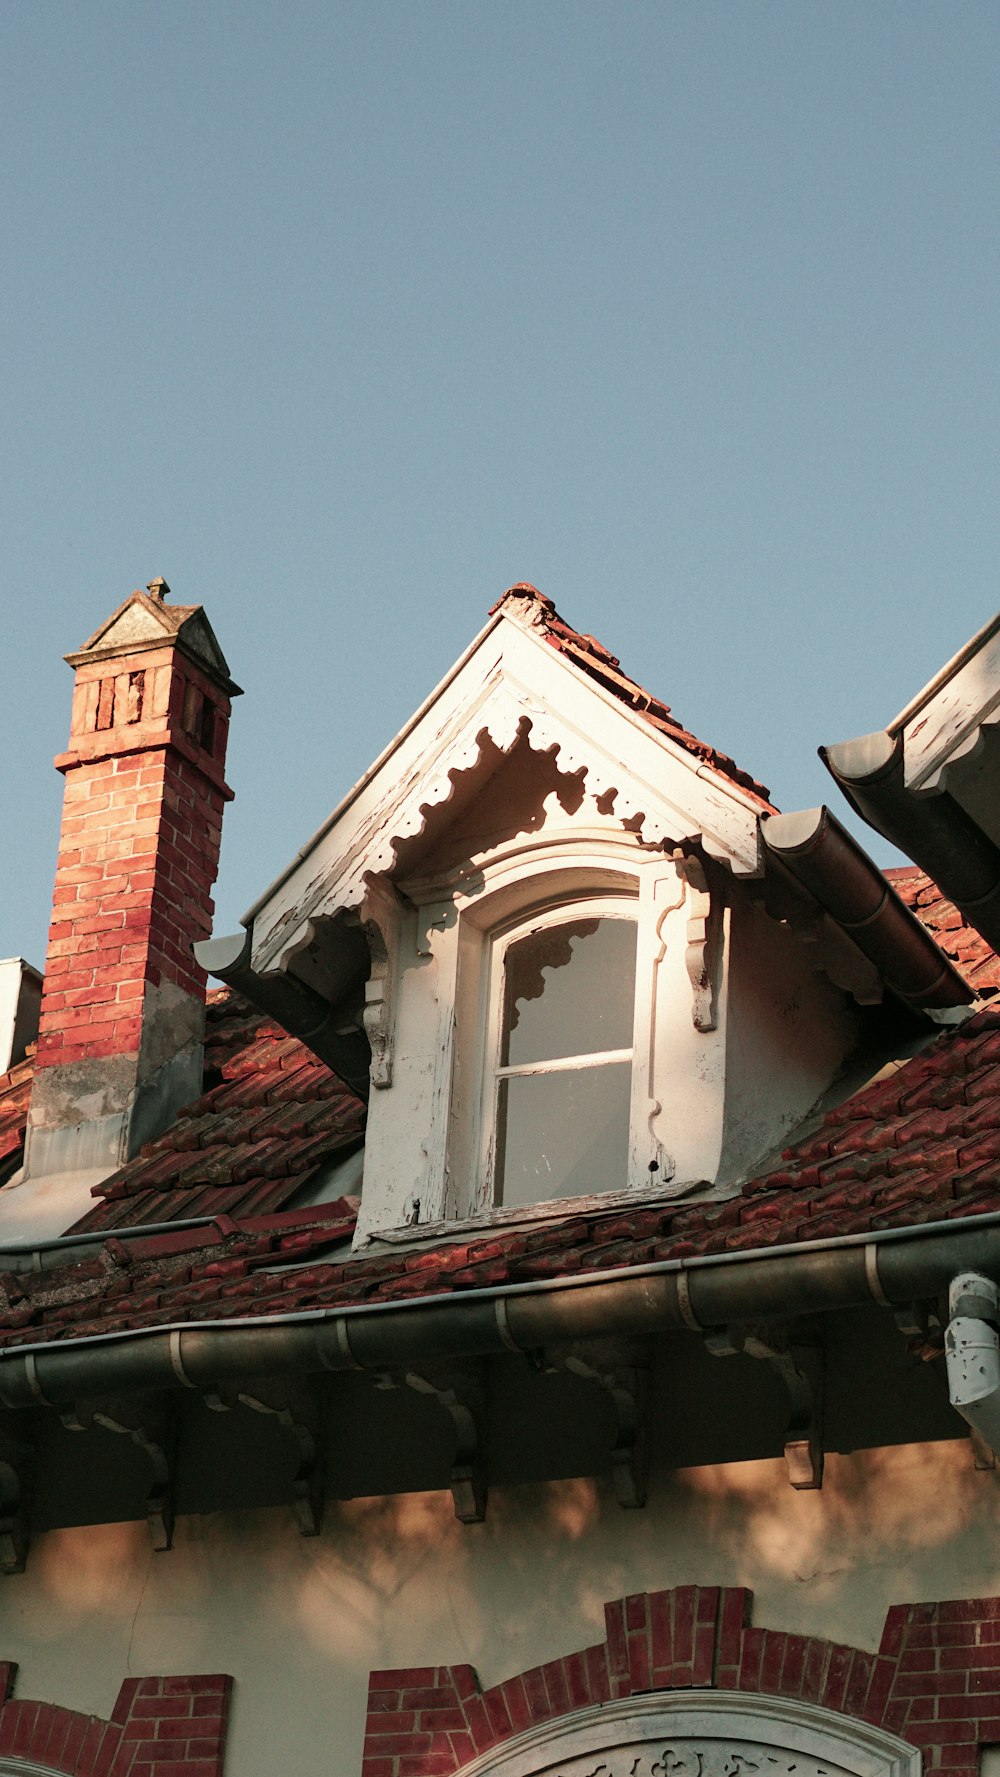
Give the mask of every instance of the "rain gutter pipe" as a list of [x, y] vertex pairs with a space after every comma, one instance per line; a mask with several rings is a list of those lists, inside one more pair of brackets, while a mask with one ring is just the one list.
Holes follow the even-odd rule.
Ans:
[[93, 1256], [110, 1240], [124, 1241], [165, 1235], [216, 1225], [220, 1219], [218, 1215], [175, 1219], [170, 1222], [106, 1229], [89, 1234], [57, 1236], [31, 1242], [0, 1242], [0, 1274], [34, 1272], [55, 1269]]
[[327, 943], [333, 954], [335, 1000], [328, 999], [288, 971], [260, 972], [252, 968], [253, 926], [235, 935], [200, 941], [193, 946], [197, 962], [209, 974], [231, 986], [324, 1061], [360, 1098], [369, 1099], [371, 1052], [368, 1038], [360, 1023], [364, 1002], [364, 987], [370, 971], [370, 956], [363, 930], [332, 923]]
[[909, 910], [873, 862], [826, 806], [762, 818], [761, 829], [767, 853], [784, 867], [872, 962], [888, 987], [910, 1005], [921, 1008], [953, 1008], [970, 1003], [973, 992], [913, 913]]
[[818, 750], [821, 757], [856, 813], [908, 855], [925, 872], [994, 949], [1000, 949], [1000, 850], [947, 791], [918, 794], [906, 788], [903, 733], [880, 731]]
[[489, 1288], [479, 1291], [266, 1316], [143, 1329], [0, 1351], [0, 1402], [11, 1408], [64, 1404], [81, 1396], [134, 1390], [207, 1389], [240, 1377], [391, 1368], [421, 1362], [537, 1351], [553, 1343], [611, 1336], [648, 1336], [676, 1329], [700, 1332], [741, 1320], [777, 1320], [876, 1304], [889, 1309], [940, 1295], [958, 1274], [973, 1268], [1000, 1276], [1000, 1211], [969, 1218], [960, 1228], [953, 1221], [754, 1251], [652, 1262], [632, 1269]]

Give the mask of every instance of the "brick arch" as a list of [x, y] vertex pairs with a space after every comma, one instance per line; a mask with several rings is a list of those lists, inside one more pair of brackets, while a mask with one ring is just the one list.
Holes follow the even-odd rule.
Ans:
[[752, 1627], [752, 1594], [748, 1589], [684, 1586], [667, 1591], [634, 1594], [605, 1606], [605, 1641], [529, 1670], [485, 1691], [468, 1664], [372, 1672], [362, 1777], [454, 1777], [468, 1762], [525, 1730], [597, 1703], [658, 1691], [716, 1688], [813, 1703], [899, 1736], [922, 1752], [926, 1769], [946, 1777], [977, 1777], [980, 1746], [1000, 1741], [1000, 1597], [892, 1606], [876, 1654], [824, 1639]]
[[109, 1719], [87, 1715], [46, 1702], [16, 1698], [12, 1694], [17, 1665], [0, 1662], [0, 1762], [40, 1765], [62, 1777], [174, 1777], [222, 1777], [232, 1680], [224, 1675], [159, 1677], [125, 1680]]

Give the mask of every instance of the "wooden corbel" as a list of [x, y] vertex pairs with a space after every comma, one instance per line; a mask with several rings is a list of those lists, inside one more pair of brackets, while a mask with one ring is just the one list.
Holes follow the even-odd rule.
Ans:
[[397, 956], [401, 910], [399, 898], [391, 884], [381, 878], [371, 878], [368, 883], [361, 911], [361, 919], [371, 957], [370, 974], [365, 986], [364, 1026], [371, 1049], [371, 1081], [373, 1088], [384, 1089], [392, 1085], [395, 960]]
[[176, 1424], [172, 1406], [167, 1396], [104, 1397], [79, 1402], [59, 1415], [63, 1424], [70, 1431], [86, 1431], [96, 1426], [128, 1438], [143, 1454], [150, 1469], [150, 1481], [145, 1502], [145, 1513], [154, 1550], [161, 1553], [171, 1548], [174, 1523], [173, 1481], [176, 1447]]
[[705, 1033], [716, 1030], [718, 1022], [717, 1002], [722, 922], [718, 896], [711, 892], [702, 863], [696, 856], [684, 855], [676, 860], [690, 891], [685, 962], [692, 992], [692, 1021], [696, 1030]]
[[704, 1341], [714, 1356], [741, 1354], [767, 1362], [784, 1383], [790, 1403], [790, 1414], [784, 1437], [784, 1453], [790, 1485], [797, 1490], [818, 1490], [822, 1485], [824, 1461], [823, 1418], [825, 1391], [825, 1366], [822, 1346], [794, 1330], [774, 1327], [733, 1327], [710, 1332]]
[[324, 1447], [319, 1403], [314, 1390], [304, 1383], [283, 1384], [275, 1379], [240, 1390], [237, 1397], [240, 1404], [256, 1412], [271, 1416], [293, 1437], [298, 1452], [299, 1463], [292, 1480], [291, 1508], [302, 1536], [315, 1536], [320, 1533], [323, 1513], [323, 1495]]
[[203, 1392], [204, 1403], [215, 1412], [231, 1411], [241, 1406], [274, 1419], [292, 1438], [300, 1461], [292, 1479], [290, 1505], [300, 1533], [304, 1536], [319, 1536], [323, 1517], [325, 1456], [321, 1406], [316, 1389], [306, 1380], [255, 1379], [240, 1388], [218, 1388]]
[[652, 1353], [648, 1340], [596, 1340], [557, 1351], [546, 1351], [546, 1369], [561, 1369], [601, 1386], [615, 1414], [615, 1432], [611, 1460], [612, 1480], [617, 1501], [625, 1509], [638, 1509], [646, 1504], [648, 1481], [647, 1422]]
[[383, 1389], [404, 1387], [432, 1400], [449, 1415], [455, 1434], [455, 1443], [450, 1472], [450, 1485], [456, 1517], [465, 1524], [482, 1523], [486, 1516], [488, 1485], [485, 1461], [487, 1390], [485, 1366], [481, 1365], [461, 1367], [422, 1366], [420, 1370], [383, 1371], [379, 1374], [375, 1385]]
[[27, 1507], [33, 1476], [35, 1454], [33, 1445], [25, 1434], [23, 1417], [4, 1413], [0, 1419], [0, 1572], [10, 1574], [22, 1572], [25, 1566], [29, 1538]]

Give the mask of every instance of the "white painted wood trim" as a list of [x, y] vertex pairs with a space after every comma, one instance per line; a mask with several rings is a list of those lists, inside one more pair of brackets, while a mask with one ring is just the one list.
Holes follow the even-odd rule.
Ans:
[[556, 751], [561, 771], [586, 773], [588, 790], [596, 794], [615, 792], [615, 816], [635, 819], [649, 844], [697, 839], [738, 875], [760, 875], [759, 807], [735, 783], [712, 771], [622, 704], [534, 634], [509, 620], [486, 631], [460, 668], [384, 756], [381, 767], [368, 776], [256, 910], [252, 966], [261, 970], [281, 968], [308, 920], [360, 905], [368, 877], [393, 870], [398, 843], [423, 831], [427, 811], [449, 801], [456, 774], [475, 764], [484, 732], [502, 752], [509, 750], [525, 724], [535, 749]]
[[920, 707], [903, 726], [905, 784], [910, 791], [934, 792], [943, 788], [947, 767], [978, 749], [981, 727], [1000, 721], [1000, 631], [987, 635], [983, 642]]

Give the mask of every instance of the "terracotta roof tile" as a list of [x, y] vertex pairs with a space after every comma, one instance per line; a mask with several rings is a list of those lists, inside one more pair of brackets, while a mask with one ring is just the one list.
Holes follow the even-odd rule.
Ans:
[[[286, 1207], [320, 1167], [359, 1140], [364, 1107], [319, 1061], [229, 991], [210, 995], [205, 1091], [166, 1135], [105, 1183], [95, 1207], [75, 1229], [106, 1234], [97, 1258], [56, 1271], [0, 1276], [0, 1344], [26, 1343], [185, 1320], [249, 1315], [459, 1291], [695, 1255], [737, 1251], [923, 1223], [1000, 1209], [1000, 1002], [984, 1008], [830, 1112], [819, 1129], [788, 1149], [768, 1174], [749, 1180], [731, 1200], [581, 1210], [526, 1226], [480, 1229], [403, 1252], [378, 1250], [348, 1258], [344, 1249], [354, 1227], [355, 1205], [349, 1200], [295, 1211]], [[30, 1061], [0, 1080], [0, 1154], [18, 1154], [30, 1087]], [[897, 888], [937, 935], [958, 933], [953, 913], [919, 871], [890, 872]], [[119, 1243], [113, 1230], [198, 1215], [212, 1215], [213, 1225]], [[978, 940], [964, 947], [959, 965], [975, 973], [981, 993], [1000, 983], [1000, 963]]]
[[147, 1144], [136, 1158], [96, 1189], [97, 1205], [75, 1225], [73, 1233], [216, 1213], [246, 1214], [283, 1209], [303, 1188], [321, 1165], [354, 1148], [363, 1135], [365, 1106], [311, 1053], [227, 989], [208, 996], [205, 1066], [208, 1088], [158, 1141]]
[[31, 1057], [13, 1067], [7, 1074], [0, 1076], [0, 1180], [16, 1169], [21, 1163], [30, 1094], [33, 1063]]
[[887, 869], [884, 873], [896, 891], [927, 928], [941, 948], [980, 996], [990, 995], [1000, 989], [1000, 960], [983, 937], [965, 921], [962, 915], [926, 874], [913, 865]]
[[[945, 1030], [930, 1049], [837, 1108], [816, 1135], [787, 1150], [778, 1168], [747, 1183], [732, 1200], [582, 1210], [529, 1226], [477, 1231], [403, 1252], [379, 1250], [349, 1258], [344, 1249], [354, 1226], [354, 1204], [348, 1200], [295, 1212], [275, 1208], [284, 1181], [249, 1180], [236, 1191], [235, 1216], [220, 1211], [233, 1192], [205, 1191], [206, 1203], [218, 1215], [215, 1226], [118, 1244], [111, 1229], [96, 1260], [60, 1271], [0, 1278], [0, 1344], [15, 1344], [193, 1319], [266, 1315], [281, 1310], [408, 1298], [623, 1267], [651, 1260], [753, 1249], [1000, 1210], [1000, 1102], [995, 1095], [1000, 1047], [1000, 1008], [987, 1007], [957, 1028]], [[106, 1207], [118, 1218], [200, 1200], [190, 1189], [125, 1195]], [[927, 1088], [940, 1078], [959, 1089], [945, 1109], [912, 1110], [914, 1076]], [[302, 1267], [282, 1271], [282, 1260]], [[339, 1251], [323, 1261], [332, 1243]]]
[[492, 608], [491, 615], [509, 602], [530, 609], [532, 621], [541, 629], [547, 642], [646, 721], [688, 752], [751, 795], [765, 809], [774, 813], [768, 790], [742, 769], [729, 757], [687, 731], [662, 701], [622, 671], [619, 659], [593, 637], [576, 631], [557, 612], [553, 602], [528, 583], [521, 583], [509, 589]]

